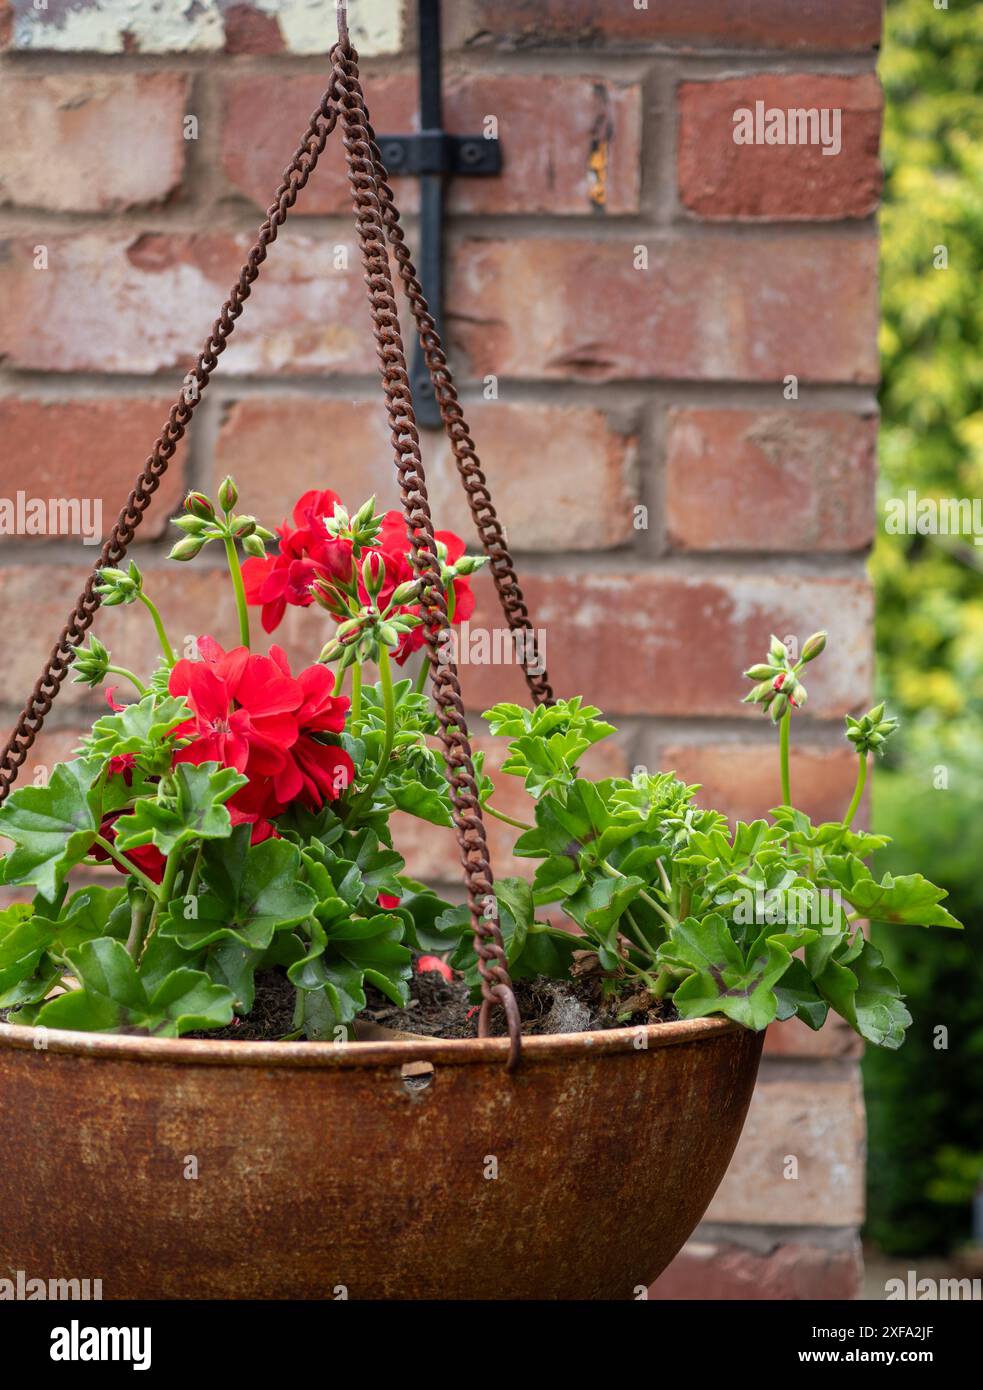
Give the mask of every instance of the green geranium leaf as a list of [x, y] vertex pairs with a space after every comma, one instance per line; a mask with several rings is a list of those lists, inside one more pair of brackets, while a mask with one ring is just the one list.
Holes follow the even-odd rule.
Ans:
[[151, 997], [143, 1025], [159, 1036], [179, 1036], [189, 1031], [228, 1025], [233, 1018], [234, 994], [227, 987], [213, 982], [204, 972], [184, 968], [173, 971], [158, 987]]
[[858, 932], [853, 944], [840, 958], [831, 960], [816, 982], [817, 988], [834, 1009], [867, 1041], [892, 1049], [899, 1048], [912, 1019], [902, 1000], [896, 979], [884, 964], [880, 952]]
[[879, 884], [860, 861], [854, 858], [832, 856], [825, 861], [825, 873], [834, 881], [856, 912], [872, 921], [927, 926], [936, 925], [962, 929], [962, 924], [939, 904], [949, 895], [918, 873], [896, 877], [887, 872]]
[[453, 823], [447, 795], [426, 787], [419, 781], [409, 780], [397, 783], [387, 783], [387, 789], [397, 809], [406, 812], [435, 825], [451, 827]]
[[200, 949], [217, 941], [230, 938], [251, 949], [262, 950], [269, 946], [275, 931], [296, 925], [309, 917], [316, 905], [315, 892], [299, 879], [300, 853], [295, 845], [285, 840], [272, 838], [254, 846], [249, 845], [251, 826], [239, 826], [227, 840], [206, 842], [201, 875], [206, 888], [191, 904], [177, 898], [169, 906], [157, 929], [165, 936], [172, 937], [186, 950]]
[[828, 1015], [829, 1005], [820, 993], [808, 970], [799, 958], [793, 958], [786, 971], [774, 988], [778, 1003], [778, 1019], [783, 1020], [796, 1015], [813, 1030], [818, 1031], [824, 1024]]
[[101, 770], [99, 762], [90, 759], [57, 764], [47, 786], [29, 786], [13, 791], [0, 809], [0, 834], [14, 841], [16, 847], [3, 859], [3, 882], [10, 884], [34, 883], [43, 897], [54, 902], [69, 871], [86, 856], [98, 831], [100, 820], [100, 794], [96, 783]]
[[159, 784], [156, 798], [137, 801], [131, 814], [120, 817], [116, 822], [116, 846], [122, 853], [152, 843], [165, 855], [178, 851], [193, 840], [225, 839], [230, 834], [232, 826], [229, 812], [225, 804], [232, 795], [246, 784], [248, 779], [233, 769], [210, 763], [199, 765], [180, 763]]
[[674, 956], [695, 969], [675, 991], [674, 1002], [681, 1016], [687, 1018], [721, 1012], [747, 1027], [759, 1032], [777, 1017], [778, 1003], [773, 987], [786, 971], [791, 960], [789, 953], [777, 940], [760, 937], [745, 959], [733, 939], [723, 919], [717, 914], [711, 914], [701, 921], [689, 917], [672, 932], [671, 949]]
[[85, 755], [104, 761], [112, 757], [134, 754], [138, 763], [148, 770], [162, 772], [170, 766], [172, 751], [171, 735], [176, 727], [189, 718], [191, 711], [183, 698], [161, 697], [154, 692], [127, 706], [121, 711], [102, 717], [95, 722], [91, 734], [82, 742]]
[[88, 995], [97, 995], [111, 1001], [120, 1008], [140, 1013], [145, 1009], [147, 1001], [145, 988], [138, 976], [134, 961], [121, 943], [113, 938], [104, 937], [87, 942], [67, 953], [67, 957]]
[[121, 1011], [110, 999], [81, 989], [73, 989], [45, 1003], [34, 1018], [36, 1026], [82, 1031], [111, 1031], [118, 1027], [121, 1019]]

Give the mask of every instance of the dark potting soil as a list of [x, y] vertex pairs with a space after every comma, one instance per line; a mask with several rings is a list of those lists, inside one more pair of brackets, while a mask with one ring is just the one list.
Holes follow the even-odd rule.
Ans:
[[[531, 981], [517, 981], [514, 987], [524, 1035], [579, 1032], [674, 1021], [679, 1017], [671, 1001], [640, 995], [605, 1000], [598, 977], [588, 972], [566, 982], [540, 977]], [[397, 1007], [372, 985], [366, 985], [367, 1006], [358, 1019], [392, 1030], [432, 1037], [469, 1038], [477, 1035], [478, 1007], [472, 1003], [468, 989], [460, 979], [447, 982], [436, 970], [413, 975], [410, 985], [410, 1000], [406, 1007]], [[254, 1006], [248, 1017], [235, 1019], [227, 1027], [188, 1033], [185, 1037], [218, 1040], [251, 1041], [280, 1041], [294, 1033], [295, 990], [283, 970], [273, 969], [257, 975]], [[503, 1012], [497, 1008], [492, 1015], [492, 1034], [504, 1035], [506, 1030]], [[1, 1022], [7, 1011], [0, 1011]]]
[[[577, 1032], [673, 1021], [679, 1017], [671, 1001], [638, 996], [612, 1000], [603, 998], [599, 980], [587, 974], [569, 982], [543, 978], [515, 983], [515, 992], [525, 1035]], [[446, 981], [437, 971], [413, 975], [410, 985], [411, 999], [405, 1007], [398, 1007], [371, 985], [366, 986], [367, 1005], [358, 1019], [392, 1030], [430, 1037], [469, 1038], [477, 1035], [478, 1007], [472, 1003], [468, 989], [461, 980]], [[228, 1027], [185, 1035], [222, 1040], [257, 1041], [280, 1040], [293, 1033], [294, 989], [282, 970], [273, 970], [257, 975], [255, 1003], [249, 1017], [234, 1020]], [[496, 1008], [492, 1018], [492, 1034], [505, 1035], [504, 1015]]]

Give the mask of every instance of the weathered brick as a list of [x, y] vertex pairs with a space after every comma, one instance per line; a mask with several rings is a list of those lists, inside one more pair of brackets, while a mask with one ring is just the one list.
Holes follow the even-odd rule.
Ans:
[[[19, 617], [18, 641], [8, 644], [0, 688], [0, 701], [19, 710], [28, 695], [89, 571], [81, 565], [50, 564], [42, 565], [8, 564], [0, 566], [0, 614]], [[160, 607], [171, 641], [184, 653], [188, 639], [207, 632], [228, 647], [236, 644], [238, 636], [233, 595], [228, 580], [203, 559], [183, 564], [174, 563], [145, 569], [145, 589]], [[92, 629], [116, 657], [138, 674], [149, 675], [158, 664], [159, 650], [153, 624], [142, 604], [106, 608], [97, 612]], [[61, 715], [82, 705], [105, 712], [104, 693], [73, 682], [69, 675], [57, 700]], [[30, 615], [29, 626], [23, 623], [24, 614]], [[309, 657], [316, 659], [317, 647]]]
[[[632, 244], [561, 239], [466, 240], [452, 258], [450, 332], [477, 375], [602, 379], [664, 376], [673, 379], [779, 381], [790, 372], [807, 381], [873, 381], [877, 377], [875, 243], [872, 238], [763, 237], [750, 242], [711, 233], [697, 247], [683, 237], [651, 242], [648, 271], [634, 269]], [[38, 234], [9, 241], [0, 273], [9, 313], [0, 327], [0, 346], [15, 367], [46, 370], [154, 371], [186, 365], [227, 293], [250, 242], [246, 237], [89, 231], [67, 236]], [[294, 371], [372, 372], [376, 362], [359, 260], [351, 241], [330, 242], [289, 232], [278, 238], [223, 362], [222, 373]], [[34, 269], [39, 244], [47, 246], [48, 270]]]
[[[153, 4], [121, 4], [116, 0], [49, 0], [45, 8], [36, 8], [32, 0], [9, 0], [14, 22], [6, 46], [37, 51], [116, 53], [258, 53], [327, 54], [337, 38], [333, 7], [307, 0], [201, 0], [192, 6], [181, 0], [158, 0]], [[362, 0], [353, 8], [349, 23], [353, 42], [361, 56], [397, 52], [401, 44], [401, 0]]]
[[817, 1079], [808, 1085], [803, 1081], [781, 1080], [759, 1082], [753, 1096], [747, 1122], [730, 1167], [706, 1215], [706, 1221], [800, 1226], [847, 1227], [861, 1223], [864, 1212], [863, 1164], [865, 1136], [863, 1097], [858, 1068], [853, 1067], [840, 1079]]
[[[465, 407], [486, 472], [494, 481], [495, 504], [507, 525], [510, 542], [516, 550], [599, 549], [620, 544], [630, 539], [635, 480], [635, 438], [614, 428], [601, 411], [585, 407], [498, 403], [468, 402]], [[275, 525], [288, 514], [293, 501], [311, 487], [331, 487], [353, 508], [374, 492], [382, 506], [398, 506], [390, 433], [380, 397], [352, 402], [282, 396], [244, 399], [231, 406], [218, 438], [214, 470], [215, 479], [234, 472], [250, 510]], [[477, 546], [465, 495], [444, 433], [427, 433], [423, 444], [431, 506], [438, 528], [453, 529]]]
[[[678, 114], [677, 176], [679, 197], [683, 207], [705, 219], [831, 220], [866, 217], [875, 210], [880, 196], [881, 172], [878, 156], [882, 101], [881, 88], [875, 75], [835, 76], [820, 74], [758, 74], [718, 81], [680, 83], [677, 94]], [[761, 110], [825, 110], [837, 113], [839, 140], [825, 149], [819, 144], [735, 144], [735, 112], [755, 112], [761, 102]]]
[[[810, 712], [824, 718], [836, 718], [862, 703], [871, 681], [871, 594], [866, 580], [777, 574], [684, 575], [654, 570], [590, 572], [571, 577], [524, 573], [523, 589], [535, 627], [546, 632], [546, 661], [555, 690], [564, 697], [582, 693], [611, 715], [711, 716], [763, 718], [757, 708], [739, 703], [749, 687], [741, 672], [766, 651], [769, 633], [806, 635], [825, 626], [837, 659], [817, 662], [809, 675]], [[509, 665], [475, 665], [467, 671], [469, 705], [525, 697], [520, 671]], [[503, 625], [494, 594], [484, 577], [479, 575], [479, 599], [471, 628], [498, 629]]]
[[[531, 83], [525, 75], [459, 74], [448, 76], [444, 92], [444, 125], [451, 132], [481, 136], [489, 116], [497, 120], [504, 164], [501, 177], [456, 178], [448, 184], [448, 210], [460, 213], [630, 213], [638, 210], [640, 187], [641, 92], [638, 84], [584, 76], [544, 75]], [[285, 76], [281, 73], [230, 77], [224, 86], [223, 167], [230, 187], [265, 209], [310, 112], [319, 104], [325, 82], [322, 74]], [[417, 82], [407, 73], [374, 79], [371, 86], [371, 117], [377, 133], [400, 133], [419, 128]], [[313, 179], [297, 201], [297, 215], [349, 212], [351, 200], [340, 136], [333, 135]], [[418, 208], [418, 180], [393, 178], [398, 205], [405, 214]]]
[[801, 410], [796, 403], [787, 403], [771, 411], [681, 407], [668, 412], [666, 435], [666, 514], [669, 543], [676, 549], [720, 551], [850, 551], [868, 546], [873, 534], [877, 414], [855, 415], [842, 412]]
[[[251, 238], [217, 233], [177, 234], [90, 231], [65, 236], [40, 233], [0, 245], [0, 290], [8, 309], [0, 326], [0, 349], [15, 367], [57, 371], [141, 372], [187, 369], [213, 323], [251, 244]], [[221, 363], [221, 373], [303, 370], [374, 371], [376, 356], [361, 269], [353, 244], [341, 242], [347, 264], [335, 266], [335, 244], [285, 233], [276, 241]], [[48, 269], [34, 269], [37, 245], [47, 246]]]
[[831, 1013], [823, 1027], [817, 1031], [810, 1029], [800, 1020], [795, 1018], [771, 1025], [767, 1031], [764, 1047], [765, 1053], [772, 1056], [822, 1058], [826, 1057], [853, 1058], [861, 1056], [863, 1052], [863, 1040], [840, 1016]]
[[[655, 740], [661, 769], [673, 770], [685, 781], [699, 784], [698, 803], [719, 810], [732, 819], [750, 820], [766, 814], [781, 801], [777, 734], [768, 722], [766, 732], [774, 732], [774, 738], [764, 744], [732, 741], [703, 743]], [[795, 804], [816, 821], [839, 819], [849, 803], [857, 776], [857, 756], [846, 739], [832, 749], [808, 745], [794, 727], [790, 760], [790, 773]], [[851, 688], [862, 702], [865, 687], [859, 684]], [[817, 684], [811, 674], [807, 675], [812, 709], [812, 687]], [[816, 711], [826, 715], [827, 709], [816, 700]]]
[[880, 37], [881, 5], [878, 0], [819, 0], [805, 5], [801, 0], [677, 0], [672, 4], [653, 2], [643, 8], [618, 0], [466, 0], [453, 6], [448, 19], [449, 43], [460, 47], [489, 44], [532, 46], [539, 44], [610, 42], [615, 45], [674, 44], [685, 46], [810, 49], [820, 51], [865, 51], [875, 48]]
[[[0, 429], [5, 443], [0, 460], [0, 497], [11, 500], [22, 490], [29, 498], [79, 500], [101, 508], [102, 525], [99, 542], [108, 534], [168, 417], [170, 399], [84, 399], [56, 401], [33, 398], [0, 397]], [[169, 516], [180, 501], [184, 486], [185, 445], [182, 441], [136, 536], [138, 541], [152, 540], [166, 533]], [[98, 550], [87, 551], [86, 558], [93, 563]]]
[[746, 239], [711, 232], [697, 241], [677, 234], [647, 238], [648, 269], [635, 269], [645, 237], [603, 242], [549, 238], [464, 241], [453, 257], [448, 303], [451, 339], [466, 353], [474, 375], [603, 380], [656, 376], [669, 379], [781, 381], [789, 374], [814, 382], [874, 382], [878, 374], [877, 341], [876, 240], [868, 235], [832, 238], [804, 234]]
[[174, 73], [24, 75], [7, 73], [4, 79], [5, 109], [5, 139], [0, 155], [0, 203], [65, 212], [111, 211], [164, 201], [179, 189], [184, 163], [183, 118], [188, 108], [188, 79]]
[[853, 1300], [860, 1296], [863, 1276], [862, 1252], [858, 1237], [831, 1247], [795, 1239], [774, 1243], [766, 1250], [750, 1249], [736, 1241], [712, 1240], [697, 1233], [649, 1290], [649, 1299], [662, 1300], [726, 1301]]

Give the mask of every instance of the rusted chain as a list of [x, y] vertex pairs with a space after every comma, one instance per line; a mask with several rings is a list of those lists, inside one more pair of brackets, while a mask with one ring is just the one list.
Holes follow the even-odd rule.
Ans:
[[430, 661], [433, 693], [447, 762], [454, 819], [460, 845], [483, 1000], [479, 1017], [479, 1036], [487, 1036], [493, 1004], [499, 1004], [505, 1012], [511, 1044], [508, 1067], [517, 1065], [521, 1048], [520, 1022], [498, 920], [492, 873], [457, 669], [442, 639], [449, 625], [432, 520], [389, 261], [375, 155], [369, 133], [355, 50], [344, 35], [331, 53], [355, 213], [355, 222], [368, 290], [398, 480], [416, 575], [422, 580], [423, 633]]
[[285, 173], [238, 277], [196, 361], [139, 477], [56, 643], [0, 757], [0, 804], [6, 798], [28, 753], [33, 744], [101, 603], [94, 590], [101, 568], [120, 565], [195, 410], [232, 333], [271, 244], [315, 168], [339, 116], [330, 84]]
[[405, 241], [399, 215], [373, 129], [366, 113], [366, 127], [373, 160], [383, 221], [412, 311], [444, 426], [468, 500], [472, 517], [487, 557], [509, 630], [519, 635], [518, 655], [532, 699], [537, 704], [553, 704], [554, 695], [535, 640], [535, 633], [502, 528], [491, 499], [488, 484], [464, 415], [442, 343]]

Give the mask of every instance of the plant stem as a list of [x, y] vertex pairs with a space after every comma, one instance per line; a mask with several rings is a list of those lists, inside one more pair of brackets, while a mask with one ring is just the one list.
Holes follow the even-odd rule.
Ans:
[[791, 712], [789, 708], [782, 717], [780, 728], [780, 751], [781, 773], [783, 804], [788, 807], [792, 806], [790, 786], [789, 749]]
[[427, 678], [430, 670], [430, 664], [428, 651], [424, 650], [421, 665], [417, 675], [414, 688], [416, 694], [423, 694], [426, 689]]
[[362, 677], [361, 664], [357, 662], [352, 666], [352, 696], [350, 712], [351, 731], [353, 735], [357, 734], [360, 723], [362, 699]]
[[174, 651], [170, 643], [159, 612], [156, 606], [142, 590], [137, 596], [151, 614], [167, 667], [173, 667], [175, 663]]
[[481, 809], [495, 818], [518, 829], [525, 831], [533, 830], [535, 827], [511, 817], [499, 811], [486, 802]]
[[[639, 890], [638, 898], [660, 915], [670, 928], [675, 928], [678, 924], [674, 918], [650, 895], [643, 890]], [[600, 860], [599, 867], [610, 877], [623, 879], [627, 877], [604, 860]]]
[[868, 754], [863, 752], [859, 757], [859, 763], [858, 774], [854, 792], [843, 822], [845, 827], [849, 828], [858, 808], [865, 789], [867, 776]]
[[127, 668], [111, 664], [106, 667], [107, 674], [111, 673], [119, 675], [131, 681], [138, 691], [141, 697], [147, 694], [147, 688], [138, 678], [134, 673]]
[[167, 856], [163, 879], [160, 888], [160, 894], [154, 906], [151, 918], [144, 942], [144, 950], [154, 934], [161, 908], [166, 906], [174, 895], [175, 886], [182, 859], [182, 852], [175, 849]]
[[158, 899], [161, 890], [156, 884], [130, 861], [117, 851], [111, 842], [103, 836], [97, 834], [94, 840], [110, 857], [138, 881], [153, 899]]
[[371, 807], [373, 795], [387, 769], [395, 738], [395, 704], [390, 659], [387, 649], [380, 644], [378, 666], [382, 690], [385, 725], [384, 740], [378, 763], [372, 776], [353, 807], [353, 813]]
[[334, 684], [332, 692], [332, 697], [339, 697], [344, 683], [345, 667], [339, 666], [337, 670]]
[[143, 943], [143, 936], [149, 902], [145, 896], [142, 895], [134, 898], [131, 920], [131, 927], [126, 944], [126, 950], [134, 961], [138, 961], [140, 956]]
[[250, 633], [248, 609], [241, 568], [235, 542], [231, 536], [226, 536], [224, 540], [225, 550], [235, 595], [241, 639], [244, 646], [250, 648]]

